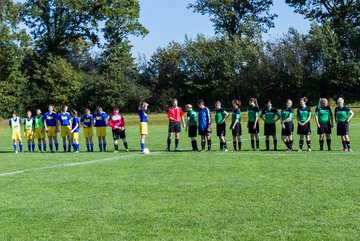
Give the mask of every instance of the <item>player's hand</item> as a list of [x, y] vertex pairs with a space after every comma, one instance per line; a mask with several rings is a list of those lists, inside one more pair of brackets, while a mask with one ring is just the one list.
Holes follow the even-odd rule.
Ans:
[[45, 128], [45, 132], [47, 133], [48, 132], [48, 128]]
[[320, 124], [317, 124], [318, 128], [320, 128]]
[[256, 124], [254, 124], [253, 128], [255, 131], [256, 127]]
[[282, 129], [286, 130], [284, 129], [286, 128], [284, 124], [282, 124]]
[[84, 128], [87, 128], [87, 125], [83, 125]]

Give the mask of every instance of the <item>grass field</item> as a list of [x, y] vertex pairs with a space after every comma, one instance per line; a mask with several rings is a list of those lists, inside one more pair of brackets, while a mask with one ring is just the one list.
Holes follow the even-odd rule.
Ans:
[[[147, 142], [152, 154], [145, 156], [139, 153], [139, 142], [137, 116], [125, 116], [128, 124], [127, 132], [131, 153], [112, 154], [112, 139], [108, 136], [108, 153], [33, 153], [13, 154], [9, 130], [4, 125], [0, 130], [0, 240], [360, 240], [360, 120], [358, 112], [351, 125], [353, 153], [342, 153], [339, 138], [333, 135], [333, 152], [319, 152], [314, 124], [312, 139], [313, 152], [250, 152], [249, 136], [244, 132], [243, 152], [239, 153], [213, 151], [209, 153], [191, 153], [189, 139], [182, 132], [181, 153], [165, 153], [167, 126], [163, 115], [150, 115], [150, 135]], [[218, 141], [213, 134], [214, 151], [218, 149]], [[84, 150], [84, 142], [81, 137], [81, 149]], [[285, 146], [279, 141], [279, 147], [284, 150]], [[264, 139], [261, 139], [261, 147], [265, 146]], [[297, 148], [298, 136], [293, 146]]]

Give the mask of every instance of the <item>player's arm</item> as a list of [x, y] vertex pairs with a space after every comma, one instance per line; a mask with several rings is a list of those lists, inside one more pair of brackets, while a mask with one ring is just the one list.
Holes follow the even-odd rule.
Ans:
[[317, 127], [321, 127], [320, 126], [318, 115], [318, 110], [316, 110], [315, 113], [315, 119], [317, 126]]
[[278, 111], [276, 111], [277, 119], [276, 118], [275, 123], [281, 119], [281, 113]]
[[256, 112], [255, 116], [256, 114], [256, 117], [254, 123], [253, 129], [256, 129], [259, 119], [259, 112]]
[[44, 116], [44, 127], [46, 132], [48, 132], [48, 128], [46, 119]]
[[172, 113], [172, 109], [169, 109], [168, 112], [168, 117], [170, 121], [173, 121], [174, 119]]
[[73, 132], [79, 127], [79, 123], [77, 123], [73, 129], [72, 128], [71, 133], [75, 133]]
[[[265, 112], [264, 109], [261, 113], [260, 118], [264, 121], [265, 121], [264, 114], [265, 116]], [[255, 122], [256, 124], [256, 121]]]
[[334, 118], [331, 108], [330, 111], [330, 120], [331, 128], [335, 127], [334, 126]]
[[354, 112], [350, 110], [349, 111], [347, 122], [350, 122], [354, 115]]
[[307, 124], [311, 119], [311, 115], [312, 117], [311, 110], [308, 115], [308, 117], [304, 123], [303, 124], [303, 125]]

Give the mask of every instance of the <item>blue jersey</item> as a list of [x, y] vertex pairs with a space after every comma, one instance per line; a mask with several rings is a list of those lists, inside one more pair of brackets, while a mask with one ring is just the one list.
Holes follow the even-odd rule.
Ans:
[[93, 120], [93, 116], [91, 115], [88, 116], [84, 115], [83, 117], [82, 115], [80, 122], [84, 124], [85, 125], [87, 126], [85, 127], [91, 127], [92, 125]]
[[59, 114], [58, 119], [60, 121], [60, 125], [63, 126], [70, 126], [70, 122], [71, 118], [70, 114], [67, 112]]
[[78, 133], [79, 131], [79, 118], [77, 117], [73, 117], [72, 122], [72, 129], [74, 129], [76, 125], [78, 125], [74, 131], [74, 133]]
[[144, 109], [139, 109], [138, 112], [138, 114], [140, 118], [140, 122], [148, 122], [148, 118], [147, 114]]
[[100, 113], [102, 114], [96, 114], [95, 117], [95, 125], [93, 126], [98, 127], [102, 127], [107, 126], [106, 120], [108, 117], [108, 115], [104, 112]]
[[47, 126], [51, 127], [56, 126], [57, 122], [57, 118], [58, 118], [57, 114], [54, 112], [51, 113], [51, 115], [48, 111], [46, 114], [45, 112], [44, 118]]
[[[9, 119], [8, 125], [9, 123], [10, 128], [12, 125], [12, 120], [17, 121], [18, 117], [17, 117], [14, 119], [15, 118]], [[19, 123], [21, 126], [21, 119], [19, 119]]]
[[211, 124], [211, 119], [212, 119], [210, 110], [206, 107], [199, 109], [198, 118], [198, 128], [200, 131], [204, 131], [208, 129], [208, 128]]

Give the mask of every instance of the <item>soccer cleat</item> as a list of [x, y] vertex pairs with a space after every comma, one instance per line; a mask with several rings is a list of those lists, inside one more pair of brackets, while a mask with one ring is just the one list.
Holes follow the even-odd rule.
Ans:
[[227, 152], [230, 150], [226, 149], [223, 151]]
[[350, 148], [349, 147], [348, 152], [352, 152], [352, 149]]
[[18, 151], [15, 151], [15, 154], [18, 154]]
[[114, 150], [113, 153], [118, 153], [118, 151], [116, 150]]
[[167, 152], [170, 152], [170, 149], [168, 148], [167, 147], [165, 151]]
[[175, 150], [177, 152], [179, 152], [180, 151], [178, 147], [176, 147]]
[[348, 151], [348, 149], [344, 149], [341, 151], [346, 152]]
[[126, 148], [126, 152], [129, 152], [131, 150], [127, 149]]
[[302, 152], [304, 150], [300, 149], [299, 148], [298, 152]]
[[311, 152], [312, 151], [311, 148], [308, 148], [308, 151]]

